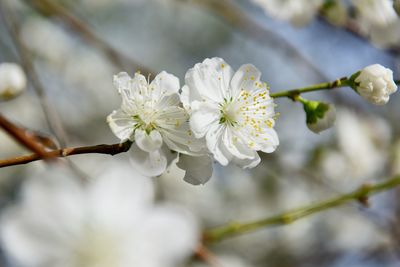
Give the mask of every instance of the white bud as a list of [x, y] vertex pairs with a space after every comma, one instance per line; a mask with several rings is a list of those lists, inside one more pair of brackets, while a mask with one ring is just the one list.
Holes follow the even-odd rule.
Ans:
[[17, 96], [22, 93], [25, 89], [27, 84], [27, 80], [24, 72], [20, 66], [14, 63], [0, 63], [0, 101], [8, 100], [13, 98]]
[[397, 86], [393, 79], [393, 71], [379, 64], [375, 64], [366, 67], [360, 71], [360, 73], [355, 80], [355, 90], [364, 98], [373, 104], [378, 105], [382, 105], [386, 104], [389, 100], [391, 94], [397, 91]]

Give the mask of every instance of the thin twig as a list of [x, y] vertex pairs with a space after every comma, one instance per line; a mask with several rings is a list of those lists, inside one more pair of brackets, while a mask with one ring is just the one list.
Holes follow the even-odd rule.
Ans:
[[320, 202], [302, 207], [270, 217], [255, 221], [243, 223], [235, 222], [205, 231], [204, 236], [204, 242], [216, 242], [231, 237], [251, 232], [269, 227], [287, 225], [307, 216], [327, 210], [353, 201], [357, 201], [364, 205], [367, 201], [368, 197], [379, 192], [386, 191], [400, 185], [400, 174], [384, 182], [378, 183], [374, 185], [365, 185], [350, 193], [339, 196]]
[[202, 244], [199, 244], [195, 251], [195, 256], [200, 259], [209, 266], [212, 267], [222, 267], [216, 256], [210, 251]]
[[[95, 153], [102, 154], [115, 155], [124, 152], [128, 151], [132, 143], [132, 142], [128, 141], [123, 143], [117, 144], [108, 145], [104, 144], [92, 146], [78, 147], [74, 147], [55, 150], [47, 152], [47, 155], [51, 157], [67, 157], [73, 155], [86, 154], [90, 154]], [[40, 155], [36, 154], [29, 154], [31, 155], [26, 155], [18, 157], [0, 160], [0, 168], [4, 167], [24, 164], [43, 159]]]
[[3, 129], [12, 137], [18, 142], [33, 152], [35, 152], [37, 155], [46, 160], [50, 158], [50, 155], [46, 152], [44, 148], [40, 143], [33, 135], [29, 135], [25, 130], [17, 126], [2, 115], [0, 113], [0, 127]]

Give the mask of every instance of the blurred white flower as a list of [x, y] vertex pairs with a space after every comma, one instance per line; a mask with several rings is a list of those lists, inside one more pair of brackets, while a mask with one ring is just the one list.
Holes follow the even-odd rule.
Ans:
[[382, 105], [386, 104], [389, 100], [391, 94], [397, 91], [397, 86], [393, 79], [393, 73], [391, 69], [386, 68], [379, 64], [375, 64], [366, 67], [360, 71], [359, 75], [355, 78], [356, 86], [356, 91], [365, 99], [373, 104], [378, 105]]
[[20, 66], [14, 63], [0, 63], [0, 101], [7, 100], [11, 99], [19, 95], [26, 89], [27, 83], [27, 79], [24, 72]]
[[116, 165], [103, 173], [84, 187], [61, 169], [57, 169], [53, 172], [38, 176], [28, 181], [24, 188], [21, 203], [7, 210], [2, 217], [1, 234], [3, 248], [10, 260], [23, 267], [41, 267], [45, 266], [64, 267], [98, 267], [107, 266], [124, 267], [139, 266], [144, 267], [175, 266], [187, 257], [191, 255], [198, 241], [198, 230], [194, 218], [183, 209], [169, 206], [154, 206], [152, 202], [154, 195], [151, 181], [132, 172], [128, 165]]
[[326, 213], [326, 223], [331, 233], [329, 245], [331, 249], [344, 251], [348, 252], [349, 251], [372, 250], [382, 246], [391, 246], [391, 238], [389, 233], [383, 230], [372, 222], [372, 220], [354, 212], [352, 209], [347, 212], [343, 209], [338, 212]]
[[400, 21], [394, 9], [392, 0], [351, 0], [357, 12], [357, 18], [360, 29], [365, 33], [369, 34], [373, 43], [380, 47], [389, 47], [395, 45], [397, 45], [400, 40]]
[[178, 155], [169, 150], [185, 154], [196, 155], [203, 147], [202, 142], [194, 137], [189, 126], [189, 115], [186, 110], [182, 108], [178, 93], [180, 88], [178, 78], [165, 72], [158, 74], [150, 84], [143, 75], [136, 73], [133, 80], [127, 73], [123, 72], [114, 76], [114, 84], [121, 95], [122, 99], [122, 104], [120, 109], [114, 111], [107, 117], [107, 121], [114, 134], [123, 141], [130, 140], [135, 141], [131, 149], [131, 156], [132, 162], [136, 168], [144, 174], [150, 176], [156, 176], [162, 174], [166, 169], [170, 162]]
[[309, 101], [303, 99], [303, 103], [306, 114], [307, 127], [312, 131], [317, 134], [325, 130], [330, 128], [334, 125], [336, 118], [336, 110], [334, 105], [327, 103], [316, 101]]
[[391, 137], [391, 131], [390, 127], [386, 121], [380, 118], [371, 116], [367, 117], [360, 116], [353, 112], [342, 108], [337, 114], [337, 121], [336, 125], [338, 149], [328, 150], [322, 154], [321, 163], [321, 167], [324, 177], [335, 182], [335, 187], [339, 189], [348, 191], [359, 186], [362, 182], [380, 175], [386, 166]]
[[273, 17], [281, 20], [290, 21], [293, 25], [298, 26], [303, 26], [307, 24], [312, 20], [323, 3], [323, 0], [251, 0], [255, 3], [264, 9], [265, 12]]
[[61, 28], [45, 19], [35, 16], [29, 16], [27, 20], [23, 24], [21, 30], [21, 38], [25, 45], [33, 52], [37, 55], [57, 65], [62, 65], [65, 63], [66, 59], [65, 55], [70, 55], [75, 47], [73, 39]]
[[230, 161], [244, 168], [253, 168], [261, 161], [257, 151], [269, 153], [274, 152], [279, 143], [278, 137], [273, 127], [275, 123], [274, 104], [266, 84], [260, 81], [261, 74], [254, 66], [249, 64], [241, 66], [235, 74], [231, 68], [222, 58], [211, 58], [197, 64], [185, 74], [186, 84], [182, 89], [181, 99], [185, 107], [189, 109], [191, 113], [190, 124], [192, 131], [197, 138], [206, 138], [207, 147], [217, 161], [225, 167]]

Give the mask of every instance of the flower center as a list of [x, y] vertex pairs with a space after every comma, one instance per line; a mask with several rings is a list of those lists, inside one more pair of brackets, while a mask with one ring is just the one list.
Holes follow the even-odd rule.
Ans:
[[144, 119], [139, 115], [135, 115], [131, 117], [133, 118], [132, 119], [136, 121], [136, 123], [134, 126], [135, 130], [137, 129], [141, 129], [145, 131], [149, 134], [150, 132], [156, 128], [156, 123], [155, 125], [154, 121], [150, 120], [149, 117], [145, 117]]
[[100, 267], [117, 266], [119, 263], [119, 259], [120, 257], [117, 244], [121, 241], [116, 238], [116, 236], [109, 232], [98, 229], [94, 229], [89, 226], [84, 233], [83, 237], [77, 244], [77, 248], [75, 246], [76, 266], [83, 267]]
[[224, 99], [224, 102], [220, 104], [220, 112], [221, 114], [219, 124], [225, 123], [232, 126], [235, 126], [238, 122], [237, 123], [238, 108], [236, 104], [233, 100], [233, 98], [228, 99]]

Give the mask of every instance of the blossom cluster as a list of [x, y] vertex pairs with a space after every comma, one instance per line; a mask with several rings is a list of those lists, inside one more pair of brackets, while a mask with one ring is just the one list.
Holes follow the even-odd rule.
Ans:
[[[267, 84], [261, 81], [261, 72], [251, 64], [242, 65], [236, 72], [221, 58], [211, 58], [195, 65], [185, 74], [185, 83], [181, 89], [178, 78], [164, 71], [158, 74], [151, 82], [138, 72], [131, 78], [127, 73], [122, 72], [114, 76], [114, 84], [123, 99], [120, 109], [113, 111], [107, 118], [111, 130], [122, 142], [129, 141], [133, 143], [130, 152], [131, 162], [140, 173], [147, 176], [157, 176], [163, 174], [173, 161], [177, 161], [177, 166], [185, 172], [184, 180], [194, 185], [203, 184], [208, 181], [212, 174], [212, 161], [214, 160], [224, 166], [232, 163], [242, 168], [253, 168], [260, 163], [259, 152], [270, 153], [274, 152], [279, 144], [279, 138], [274, 128], [276, 118], [275, 105]], [[387, 103], [390, 95], [397, 90], [392, 71], [378, 64], [367, 67], [348, 78], [348, 84], [360, 95], [373, 104], [380, 105]], [[331, 127], [335, 120], [335, 108], [332, 104], [307, 100], [299, 96], [296, 100], [302, 103], [307, 117], [307, 125], [311, 131], [318, 133]]]
[[151, 82], [137, 72], [132, 79], [127, 73], [120, 73], [114, 77], [114, 83], [122, 98], [121, 108], [111, 113], [107, 119], [114, 134], [123, 141], [134, 141], [131, 150], [131, 162], [142, 173], [149, 176], [161, 175], [171, 163], [179, 156], [177, 166], [186, 171], [184, 180], [193, 184], [204, 184], [212, 175], [212, 158], [224, 166], [233, 163], [243, 168], [251, 168], [257, 166], [260, 161], [258, 151], [269, 153], [274, 152], [280, 142], [274, 129], [275, 121], [274, 104], [266, 84], [260, 80], [261, 72], [251, 64], [242, 65], [236, 72], [221, 58], [211, 58], [197, 64], [186, 72], [185, 83], [181, 90], [178, 78], [166, 72], [161, 72]]

